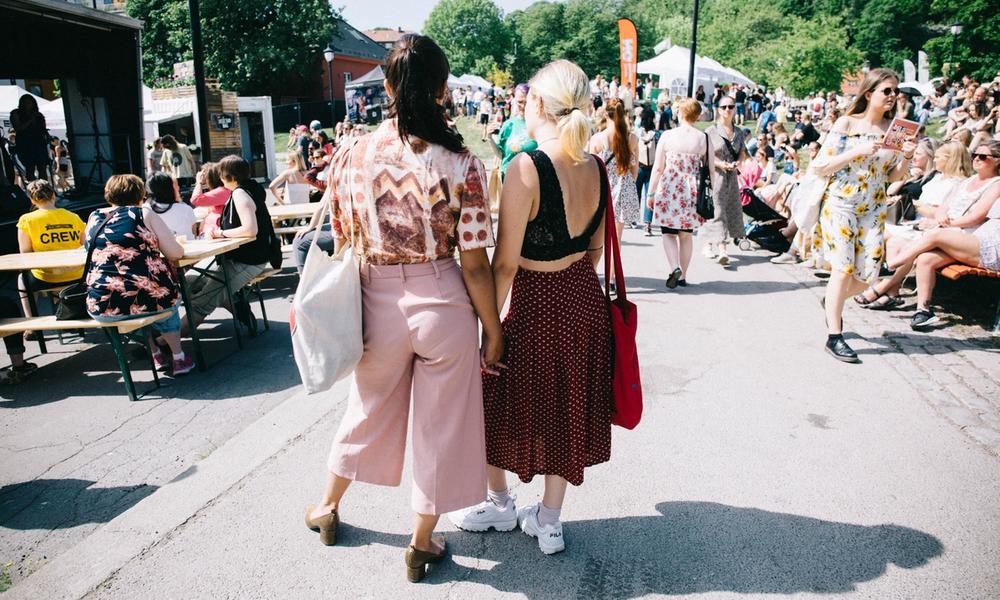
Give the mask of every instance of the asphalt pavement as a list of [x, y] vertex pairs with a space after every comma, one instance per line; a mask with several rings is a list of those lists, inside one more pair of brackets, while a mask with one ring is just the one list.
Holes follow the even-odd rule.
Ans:
[[[584, 486], [569, 489], [563, 512], [566, 552], [546, 558], [523, 533], [463, 533], [441, 520], [451, 555], [420, 584], [407, 584], [402, 559], [411, 526], [408, 473], [399, 489], [354, 484], [344, 499], [338, 545], [325, 548], [301, 521], [305, 506], [321, 496], [329, 444], [344, 408], [346, 385], [313, 397], [289, 391], [269, 412], [74, 544], [67, 546], [4, 595], [20, 598], [494, 598], [632, 598], [645, 596], [846, 598], [995, 599], [1000, 595], [1000, 460], [987, 432], [998, 408], [990, 387], [1000, 381], [1000, 344], [981, 329], [933, 332], [925, 343], [900, 329], [900, 315], [877, 315], [851, 307], [845, 316], [851, 342], [864, 360], [860, 365], [839, 364], [821, 350], [825, 335], [818, 301], [823, 283], [801, 267], [769, 265], [765, 252], [733, 252], [734, 265], [726, 270], [696, 254], [687, 287], [668, 292], [662, 285], [667, 273], [658, 239], [628, 229], [623, 250], [630, 293], [639, 308], [639, 346], [645, 397], [645, 418], [635, 431], [615, 430], [611, 462], [588, 469]], [[964, 408], [978, 420], [974, 426], [955, 421], [939, 393], [969, 395]], [[931, 358], [960, 375], [963, 388], [923, 372], [915, 354]], [[514, 486], [519, 506], [539, 501], [541, 480]], [[234, 387], [253, 373], [253, 364], [232, 373]]]

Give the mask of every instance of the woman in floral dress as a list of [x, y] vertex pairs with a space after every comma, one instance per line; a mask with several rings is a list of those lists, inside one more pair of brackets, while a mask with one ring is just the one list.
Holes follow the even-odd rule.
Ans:
[[895, 111], [899, 78], [892, 70], [879, 68], [869, 72], [848, 112], [835, 123], [812, 167], [818, 174], [829, 178], [823, 198], [819, 221], [813, 233], [814, 246], [831, 265], [832, 270], [824, 301], [828, 332], [826, 351], [842, 362], [858, 362], [857, 355], [842, 336], [842, 309], [847, 298], [862, 291], [877, 278], [884, 256], [884, 227], [886, 219], [886, 184], [906, 176], [916, 145], [912, 139], [907, 139], [899, 150], [882, 147], [881, 142]]
[[708, 145], [708, 167], [710, 171], [714, 168], [714, 154], [711, 150], [708, 137], [693, 126], [702, 112], [701, 105], [696, 100], [688, 99], [679, 105], [680, 126], [662, 133], [657, 147], [650, 187], [653, 193], [648, 196], [647, 205], [653, 209], [652, 225], [660, 227], [663, 245], [670, 273], [666, 281], [666, 287], [670, 289], [685, 285], [693, 247], [692, 232], [704, 222], [696, 211], [700, 164], [705, 158]]

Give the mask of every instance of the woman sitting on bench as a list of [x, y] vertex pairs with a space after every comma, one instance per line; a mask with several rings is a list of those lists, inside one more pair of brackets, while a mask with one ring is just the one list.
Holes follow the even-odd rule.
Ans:
[[87, 310], [91, 317], [100, 322], [116, 322], [169, 312], [169, 317], [150, 326], [161, 335], [155, 340], [152, 332], [148, 332], [156, 369], [171, 368], [173, 376], [189, 373], [195, 366], [194, 360], [183, 353], [180, 338], [180, 321], [178, 313], [179, 290], [176, 270], [171, 261], [181, 258], [184, 252], [171, 230], [149, 205], [144, 205], [146, 187], [142, 179], [134, 175], [113, 175], [105, 186], [105, 198], [111, 207], [92, 212], [86, 231], [86, 245], [94, 245], [91, 270], [86, 277], [88, 287]]
[[[920, 239], [905, 248], [889, 264], [889, 268], [896, 268], [915, 260], [917, 275], [917, 311], [911, 319], [911, 328], [920, 329], [936, 323], [940, 320], [928, 307], [936, 280], [937, 269], [957, 262], [984, 269], [1000, 271], [1000, 200], [995, 200], [999, 195], [998, 190], [993, 192], [994, 201], [988, 213], [988, 220], [972, 232], [958, 228], [942, 227], [929, 231]], [[1000, 141], [993, 141], [979, 146], [973, 155], [974, 162], [988, 165], [995, 174], [1000, 168]]]

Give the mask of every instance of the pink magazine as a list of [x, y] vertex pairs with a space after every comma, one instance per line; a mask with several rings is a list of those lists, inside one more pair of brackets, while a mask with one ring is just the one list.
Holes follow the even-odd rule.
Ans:
[[909, 138], [916, 136], [920, 128], [920, 124], [916, 122], [897, 117], [896, 116], [891, 123], [881, 143], [882, 147], [893, 150], [901, 150], [904, 142]]

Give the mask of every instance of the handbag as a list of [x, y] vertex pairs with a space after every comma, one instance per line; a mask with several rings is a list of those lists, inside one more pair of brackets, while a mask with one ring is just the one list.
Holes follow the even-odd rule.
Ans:
[[821, 202], [829, 181], [829, 177], [823, 177], [813, 173], [807, 173], [798, 184], [789, 198], [791, 217], [800, 231], [810, 232], [818, 221]]
[[696, 213], [705, 220], [713, 219], [715, 215], [714, 206], [714, 201], [712, 193], [711, 175], [709, 171], [709, 151], [711, 146], [708, 135], [706, 132], [706, 148], [704, 160], [701, 163], [699, 171], [699, 183], [696, 204]]
[[[619, 241], [617, 235], [613, 205], [610, 199], [610, 185], [608, 185], [609, 198], [606, 204], [604, 267], [605, 281], [605, 292], [610, 314], [614, 344], [613, 396], [614, 404], [612, 423], [630, 430], [635, 428], [641, 419], [643, 406], [641, 381], [636, 343], [637, 323], [637, 310], [636, 305], [627, 300], [626, 282], [621, 262]], [[610, 275], [613, 263], [616, 285], [615, 299], [611, 299], [610, 284]], [[605, 165], [600, 163], [605, 173], [604, 181], [608, 181]]]
[[[338, 381], [353, 372], [363, 353], [362, 306], [359, 266], [355, 257], [354, 242], [353, 194], [349, 192], [351, 233], [350, 241], [333, 257], [318, 247], [318, 231], [310, 244], [290, 312], [290, 325], [294, 358], [306, 392], [313, 393], [328, 390]], [[330, 202], [324, 202], [319, 217], [321, 225], [334, 199], [330, 193]]]
[[73, 320], [90, 318], [87, 310], [86, 301], [89, 294], [89, 287], [87, 283], [87, 278], [92, 266], [92, 256], [96, 245], [96, 241], [111, 218], [109, 213], [100, 223], [91, 237], [90, 246], [88, 250], [82, 276], [80, 280], [66, 287], [59, 292], [59, 301], [55, 311], [56, 320]]

